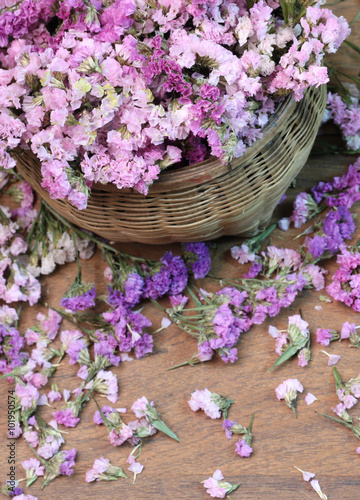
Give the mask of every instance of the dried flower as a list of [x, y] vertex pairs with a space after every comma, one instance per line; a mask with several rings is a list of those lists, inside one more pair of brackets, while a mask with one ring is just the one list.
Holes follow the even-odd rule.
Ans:
[[275, 390], [276, 395], [279, 400], [284, 399], [285, 403], [288, 407], [294, 411], [296, 418], [297, 416], [296, 408], [297, 392], [303, 392], [303, 387], [301, 383], [296, 379], [287, 379], [278, 386]]
[[234, 401], [230, 398], [211, 392], [207, 389], [197, 390], [191, 394], [191, 398], [188, 402], [191, 409], [196, 412], [200, 409], [204, 411], [206, 415], [213, 419], [220, 418], [222, 414], [227, 418], [227, 413], [231, 405]]
[[233, 485], [229, 483], [222, 481], [224, 477], [221, 471], [219, 469], [214, 472], [213, 476], [208, 478], [207, 480], [203, 481], [204, 487], [208, 490], [206, 490], [208, 494], [212, 497], [217, 498], [225, 498], [225, 496], [234, 491], [240, 486], [239, 484]]
[[95, 460], [92, 468], [86, 472], [86, 482], [99, 481], [111, 481], [116, 480], [120, 477], [127, 478], [121, 467], [115, 466], [110, 463], [109, 459], [101, 457]]
[[295, 466], [294, 466], [297, 470], [303, 474], [303, 477], [304, 481], [308, 482], [313, 478], [315, 477], [315, 474], [310, 472], [304, 471]]
[[316, 492], [320, 498], [322, 500], [327, 500], [328, 498], [322, 491], [320, 487], [319, 482], [316, 480], [311, 480], [310, 483], [313, 488]]
[[328, 360], [328, 366], [332, 366], [336, 364], [341, 358], [341, 356], [333, 354], [330, 354], [325, 351], [322, 350], [321, 352], [327, 355], [329, 359]]

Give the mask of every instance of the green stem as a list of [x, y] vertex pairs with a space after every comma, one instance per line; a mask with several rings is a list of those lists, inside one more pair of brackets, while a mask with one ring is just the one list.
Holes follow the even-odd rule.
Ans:
[[189, 362], [190, 361], [186, 361], [184, 362], [179, 364], [171, 367], [166, 370], [169, 371], [170, 371], [178, 368], [184, 366], [189, 365], [191, 366]]

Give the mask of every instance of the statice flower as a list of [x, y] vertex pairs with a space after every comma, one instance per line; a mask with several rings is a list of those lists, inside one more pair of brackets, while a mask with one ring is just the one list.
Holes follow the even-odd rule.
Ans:
[[333, 275], [331, 283], [327, 287], [327, 291], [332, 298], [341, 302], [345, 303], [348, 307], [352, 307], [356, 312], [360, 311], [359, 290], [360, 290], [359, 286], [360, 284], [357, 272], [360, 265], [360, 254], [357, 250], [357, 245], [349, 250], [344, 246], [341, 247], [341, 252], [337, 257], [338, 268]]
[[74, 469], [76, 453], [76, 449], [72, 449], [70, 450], [64, 450], [60, 451], [53, 456], [47, 463], [45, 470], [45, 474], [44, 478], [43, 487], [47, 485], [58, 476], [63, 475], [69, 476], [74, 473]]
[[320, 328], [316, 330], [316, 341], [322, 345], [324, 346], [328, 346], [332, 341], [339, 339], [339, 335], [337, 331], [328, 329]]
[[360, 150], [360, 116], [359, 93], [357, 87], [353, 84], [344, 83], [344, 88], [348, 91], [346, 97], [348, 97], [343, 99], [338, 93], [328, 92], [326, 110], [323, 122], [330, 120], [332, 120], [340, 129], [346, 144], [347, 149], [352, 150]]
[[108, 432], [108, 436], [110, 443], [114, 446], [120, 446], [128, 440], [131, 444], [137, 444], [139, 440], [137, 435], [129, 425], [125, 424], [120, 415], [118, 411], [108, 406], [104, 406], [97, 411], [94, 416], [94, 422], [98, 425], [104, 424], [107, 428]]
[[[151, 3], [117, 0], [111, 3], [60, 2], [24, 0], [17, 5], [0, 13], [0, 39], [2, 71], [0, 109], [0, 166], [7, 169], [16, 166], [9, 152], [18, 146], [29, 148], [41, 164], [42, 186], [53, 199], [65, 199], [81, 210], [86, 208], [92, 183], [112, 183], [119, 189], [133, 188], [144, 195], [166, 167], [202, 161], [212, 155], [226, 163], [241, 155], [259, 138], [277, 103], [290, 94], [299, 101], [308, 87], [318, 86], [328, 81], [327, 69], [322, 62], [326, 52], [334, 53], [349, 33], [347, 21], [318, 5], [303, 8], [292, 3], [292, 17], [282, 14], [277, 2], [268, 3], [261, 0], [247, 9], [234, 0], [228, 0], [222, 10], [216, 2], [177, 2], [173, 5], [155, 0]], [[50, 33], [46, 26], [54, 15], [58, 22], [56, 30]], [[299, 20], [294, 28], [293, 19]]]
[[44, 476], [45, 469], [43, 465], [41, 465], [40, 461], [34, 458], [31, 458], [31, 459], [23, 461], [21, 465], [25, 470], [26, 471], [27, 487], [34, 483], [39, 476]]
[[227, 413], [233, 401], [232, 399], [218, 394], [210, 392], [207, 388], [202, 390], [197, 390], [192, 393], [190, 399], [188, 403], [190, 407], [193, 411], [203, 410], [207, 416], [208, 416], [212, 419], [220, 418], [223, 414], [225, 419], [227, 417]]
[[11, 372], [18, 367], [22, 367], [22, 366], [27, 355], [22, 350], [25, 344], [24, 339], [20, 334], [18, 330], [13, 326], [18, 318], [16, 310], [5, 305], [0, 306], [0, 372], [5, 374]]
[[301, 193], [296, 196], [293, 207], [293, 212], [290, 219], [294, 224], [294, 228], [299, 228], [306, 222], [314, 217], [323, 210], [321, 209], [314, 200], [310, 194], [305, 193]]
[[183, 251], [185, 263], [187, 264], [193, 274], [195, 279], [201, 279], [205, 277], [209, 272], [211, 267], [211, 259], [209, 249], [207, 243], [187, 243], [183, 245]]
[[297, 418], [296, 406], [297, 394], [299, 392], [303, 392], [303, 387], [301, 383], [296, 379], [287, 379], [278, 386], [275, 390], [276, 395], [279, 401], [283, 399], [288, 407], [293, 410]]
[[328, 500], [328, 499], [327, 495], [324, 494], [321, 489], [318, 481], [316, 480], [311, 480], [310, 483], [313, 488], [318, 495], [321, 500]]
[[160, 419], [159, 414], [155, 408], [155, 405], [153, 401], [149, 402], [145, 396], [143, 396], [134, 402], [131, 408], [132, 410], [138, 418], [143, 419], [151, 424], [156, 429], [164, 433], [173, 439], [179, 442], [179, 439], [175, 433]]
[[251, 252], [251, 251], [248, 245], [242, 243], [241, 247], [235, 246], [231, 248], [231, 256], [235, 259], [241, 264], [245, 264], [249, 262], [254, 262], [254, 261], [256, 257], [255, 253]]
[[214, 472], [213, 476], [204, 481], [203, 483], [207, 493], [214, 498], [224, 498], [230, 493], [236, 490], [239, 486], [239, 484], [233, 485], [227, 482], [223, 481], [224, 477], [220, 469], [219, 469]]
[[60, 303], [64, 308], [73, 312], [81, 311], [95, 306], [95, 299], [96, 293], [94, 284], [74, 283], [70, 288], [68, 292], [66, 292]]
[[171, 252], [167, 252], [160, 260], [160, 266], [158, 265], [152, 268], [144, 267], [143, 272], [145, 283], [142, 294], [144, 298], [150, 298], [155, 300], [166, 294], [175, 295], [182, 293], [186, 286], [188, 281], [188, 273], [186, 265], [180, 256], [174, 256]]
[[115, 404], [118, 398], [118, 387], [117, 376], [110, 371], [99, 370], [96, 375], [93, 381], [89, 382], [85, 387], [86, 389], [90, 389], [97, 392], [102, 395], [106, 397], [111, 403]]
[[227, 287], [220, 290], [215, 294], [202, 291], [201, 294], [202, 302], [195, 297], [197, 314], [192, 316], [184, 315], [186, 311], [183, 306], [177, 306], [166, 310], [171, 320], [182, 329], [195, 337], [198, 341], [198, 353], [184, 364], [194, 364], [211, 359], [216, 352], [220, 355], [222, 360], [226, 363], [231, 362], [235, 362], [237, 358], [237, 353], [236, 344], [241, 333], [248, 330], [251, 326], [251, 322], [247, 312], [240, 307], [248, 296], [246, 292], [240, 292], [235, 288]]
[[100, 334], [98, 338], [101, 343], [101, 348], [98, 352], [104, 352], [104, 355], [110, 356], [104, 349], [106, 349], [106, 340], [111, 349], [111, 353], [113, 349], [117, 344], [120, 352], [127, 353], [134, 349], [136, 357], [140, 359], [146, 354], [152, 352], [153, 348], [153, 339], [151, 335], [143, 331], [146, 328], [151, 326], [151, 321], [138, 311], [132, 311], [129, 304], [126, 301], [122, 293], [109, 287], [108, 302], [112, 308], [102, 314], [103, 320], [108, 324], [110, 329], [113, 329], [118, 341], [113, 346], [111, 342], [111, 337]]
[[133, 452], [137, 449], [135, 448], [131, 454], [129, 456], [127, 460], [127, 462], [129, 465], [128, 470], [134, 474], [133, 484], [135, 483], [136, 477], [137, 475], [141, 473], [144, 467], [141, 463], [137, 462], [133, 454]]
[[316, 474], [306, 471], [304, 471], [295, 466], [294, 466], [298, 471], [302, 473], [304, 481], [308, 482], [315, 477]]
[[109, 459], [102, 457], [95, 460], [93, 466], [90, 470], [86, 471], [86, 482], [99, 481], [109, 481], [116, 480], [120, 477], [127, 478], [121, 467], [115, 466], [111, 464]]
[[310, 357], [310, 351], [308, 347], [310, 340], [309, 324], [302, 319], [300, 315], [293, 315], [288, 318], [288, 329], [282, 331], [272, 326], [269, 327], [269, 332], [272, 337], [276, 339], [275, 352], [279, 355], [279, 359], [275, 363], [272, 368], [281, 364], [292, 357], [298, 352], [299, 354], [299, 366], [306, 366]]
[[340, 355], [330, 354], [325, 351], [320, 351], [322, 352], [328, 356], [328, 366], [334, 366], [341, 358], [341, 356]]

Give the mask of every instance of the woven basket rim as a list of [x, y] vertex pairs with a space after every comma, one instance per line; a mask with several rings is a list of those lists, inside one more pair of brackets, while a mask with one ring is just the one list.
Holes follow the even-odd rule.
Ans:
[[[293, 111], [296, 105], [295, 100], [289, 95], [278, 105], [268, 122], [264, 127], [262, 137], [246, 149], [245, 153], [228, 164], [222, 164], [218, 158], [212, 157], [202, 162], [174, 170], [164, 170], [159, 177], [150, 187], [148, 192], [148, 196], [166, 191], [182, 191], [184, 187], [193, 186], [195, 187], [207, 181], [220, 177], [228, 172], [237, 168], [248, 161], [264, 146], [270, 142], [275, 130]], [[115, 193], [120, 190], [112, 183], [105, 184], [99, 183], [94, 183], [91, 189], [111, 193]], [[26, 150], [17, 147], [14, 156], [26, 156], [29, 161], [40, 163], [38, 159], [30, 149]], [[123, 194], [135, 192], [134, 188], [121, 188]]]

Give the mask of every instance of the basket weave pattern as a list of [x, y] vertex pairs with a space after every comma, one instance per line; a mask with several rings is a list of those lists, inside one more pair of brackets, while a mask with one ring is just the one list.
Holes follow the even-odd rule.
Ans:
[[29, 151], [15, 152], [19, 172], [24, 178], [45, 200], [49, 205], [68, 220], [83, 228], [114, 241], [134, 241], [149, 244], [161, 244], [183, 241], [206, 241], [226, 235], [251, 236], [266, 227], [277, 204], [291, 182], [305, 164], [312, 148], [325, 107], [326, 90], [324, 85], [317, 89], [309, 88], [299, 104], [288, 98], [281, 104], [264, 129], [263, 137], [247, 150], [243, 156], [224, 166], [216, 159], [210, 159], [198, 164], [171, 171], [164, 171], [148, 192], [146, 197], [130, 189], [119, 190], [114, 186], [97, 184], [93, 186], [86, 210], [80, 211], [64, 200], [50, 200], [48, 192], [41, 188], [42, 177], [40, 163]]

